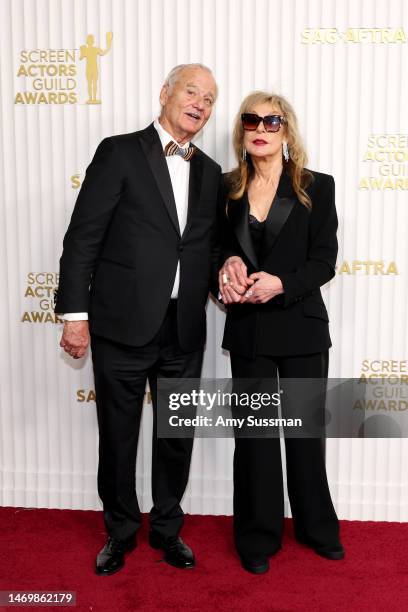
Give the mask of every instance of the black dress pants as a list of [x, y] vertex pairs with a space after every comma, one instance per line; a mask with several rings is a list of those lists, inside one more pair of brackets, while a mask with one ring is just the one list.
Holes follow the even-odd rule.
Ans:
[[180, 504], [188, 479], [193, 439], [166, 439], [157, 437], [157, 379], [161, 377], [199, 378], [201, 373], [203, 350], [185, 354], [179, 346], [177, 330], [177, 300], [171, 300], [163, 323], [155, 338], [147, 346], [135, 347], [124, 345], [93, 334], [91, 340], [99, 433], [98, 493], [102, 501], [105, 525], [109, 535], [120, 540], [127, 540], [135, 535], [142, 521], [135, 488], [135, 470], [139, 428], [147, 378], [152, 395], [153, 411], [152, 465], [152, 489], [153, 507], [150, 513], [150, 527], [164, 538], [178, 534], [183, 522], [183, 513]]
[[[241, 438], [236, 436], [234, 459], [234, 535], [236, 547], [240, 556], [253, 559], [274, 554], [281, 547], [284, 519], [284, 500], [280, 442], [280, 438]], [[339, 544], [339, 524], [332, 502], [328, 485], [325, 464], [324, 438], [285, 438], [288, 493], [294, 522], [296, 538], [305, 539], [315, 546], [335, 545]], [[280, 378], [327, 378], [328, 366], [328, 352], [290, 357], [257, 356], [254, 360], [231, 353], [232, 378], [275, 378], [278, 370]]]

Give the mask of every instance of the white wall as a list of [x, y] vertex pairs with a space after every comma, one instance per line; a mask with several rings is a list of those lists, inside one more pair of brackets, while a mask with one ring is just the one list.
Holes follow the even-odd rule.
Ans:
[[[74, 363], [57, 348], [62, 326], [49, 321], [32, 322], [32, 312], [47, 314], [48, 302], [25, 294], [28, 288], [45, 295], [57, 283], [53, 277], [30, 284], [29, 273], [57, 273], [62, 240], [78, 191], [73, 188], [81, 178], [98, 143], [103, 137], [145, 127], [158, 112], [158, 93], [165, 74], [177, 63], [200, 61], [214, 69], [221, 91], [214, 115], [196, 143], [228, 169], [234, 164], [230, 137], [233, 120], [243, 97], [252, 90], [265, 88], [285, 94], [294, 105], [310, 156], [310, 168], [335, 175], [339, 218], [339, 274], [324, 292], [331, 320], [332, 340], [330, 375], [337, 377], [359, 377], [365, 361], [383, 360], [383, 371], [394, 361], [399, 372], [407, 367], [407, 246], [404, 235], [407, 225], [408, 142], [386, 145], [401, 161], [392, 180], [400, 179], [399, 188], [359, 189], [360, 179], [389, 171], [384, 163], [363, 161], [371, 134], [408, 135], [408, 72], [402, 69], [407, 60], [408, 6], [404, 0], [339, 2], [332, 0], [207, 0], [201, 3], [185, 0], [2, 0], [0, 7], [0, 122], [0, 212], [1, 324], [0, 501], [2, 505], [73, 508], [100, 508], [96, 491], [97, 435], [94, 401], [77, 402], [77, 391], [94, 389], [89, 358]], [[379, 520], [408, 520], [408, 445], [406, 439], [352, 440], [328, 441], [328, 470], [332, 492], [340, 517]], [[197, 440], [184, 508], [189, 512], [223, 514], [232, 512], [232, 440]], [[15, 103], [17, 94], [36, 93], [34, 77], [17, 76], [23, 50], [76, 49], [74, 86], [77, 104]], [[84, 61], [79, 61], [79, 49], [90, 32], [103, 48], [107, 31], [113, 31], [112, 49], [99, 60], [100, 105], [85, 105], [87, 97]], [[209, 329], [204, 376], [228, 376], [230, 364], [219, 347], [225, 315], [211, 303], [208, 309]], [[144, 511], [150, 508], [150, 452], [151, 404], [146, 405], [138, 459], [137, 481]], [[383, 275], [380, 266], [355, 264], [351, 262], [383, 262]], [[341, 38], [348, 30], [349, 40]]]

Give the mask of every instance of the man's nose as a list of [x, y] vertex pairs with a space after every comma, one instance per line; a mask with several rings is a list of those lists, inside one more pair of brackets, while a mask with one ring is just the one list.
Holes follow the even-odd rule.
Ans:
[[204, 96], [197, 94], [193, 103], [193, 106], [198, 109], [201, 110], [205, 109], [204, 108]]

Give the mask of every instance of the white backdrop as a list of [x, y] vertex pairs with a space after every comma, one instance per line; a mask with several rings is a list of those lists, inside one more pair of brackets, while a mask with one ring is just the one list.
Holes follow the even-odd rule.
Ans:
[[[404, 0], [337, 2], [333, 0], [71, 0], [0, 0], [0, 117], [0, 169], [1, 197], [0, 218], [1, 319], [0, 505], [69, 508], [101, 508], [96, 490], [97, 432], [90, 357], [75, 363], [60, 352], [58, 345], [61, 329], [50, 308], [62, 242], [84, 172], [101, 138], [139, 129], [151, 122], [159, 110], [158, 93], [166, 73], [177, 63], [202, 62], [213, 68], [221, 91], [214, 114], [196, 143], [228, 170], [234, 164], [231, 145], [232, 122], [243, 97], [254, 89], [269, 89], [286, 95], [295, 107], [310, 156], [310, 168], [335, 175], [339, 226], [338, 275], [323, 292], [330, 315], [332, 338], [330, 376], [358, 377], [363, 373], [405, 374], [408, 370], [407, 294], [408, 158], [408, 75], [406, 70], [408, 47], [408, 5]], [[341, 519], [408, 520], [408, 444], [406, 439], [350, 440], [328, 440], [328, 472], [333, 497]], [[188, 513], [230, 514], [232, 510], [232, 440], [196, 440], [189, 486], [183, 504]], [[208, 309], [208, 337], [203, 376], [228, 376], [229, 358], [219, 349], [225, 315], [210, 302]], [[137, 487], [144, 511], [150, 508], [151, 403], [146, 402], [138, 456]], [[113, 32], [112, 46], [106, 55], [99, 57], [98, 104], [87, 104], [86, 59], [79, 59], [88, 34], [94, 34], [95, 46], [106, 49], [106, 32]]]

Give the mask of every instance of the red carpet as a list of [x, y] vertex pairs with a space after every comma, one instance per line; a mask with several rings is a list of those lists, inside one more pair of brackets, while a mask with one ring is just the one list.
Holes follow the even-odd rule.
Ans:
[[[233, 548], [230, 517], [187, 516], [182, 536], [197, 555], [197, 567], [193, 570], [178, 570], [160, 562], [160, 551], [151, 550], [146, 541], [146, 527], [139, 535], [137, 549], [128, 556], [125, 569], [110, 577], [97, 577], [93, 572], [94, 557], [105, 541], [101, 512], [0, 508], [1, 541], [0, 558], [0, 590], [39, 590], [54, 591], [69, 590], [77, 592], [77, 607], [71, 609], [95, 611], [104, 610], [118, 611], [135, 610], [209, 611], [214, 609], [232, 611], [306, 611], [408, 611], [408, 523], [395, 523], [342, 521], [342, 539], [347, 555], [344, 561], [330, 561], [320, 558], [312, 551], [294, 541], [291, 521], [287, 521], [283, 549], [272, 559], [269, 573], [255, 577], [241, 569]], [[36, 610], [63, 609], [37, 606]]]

